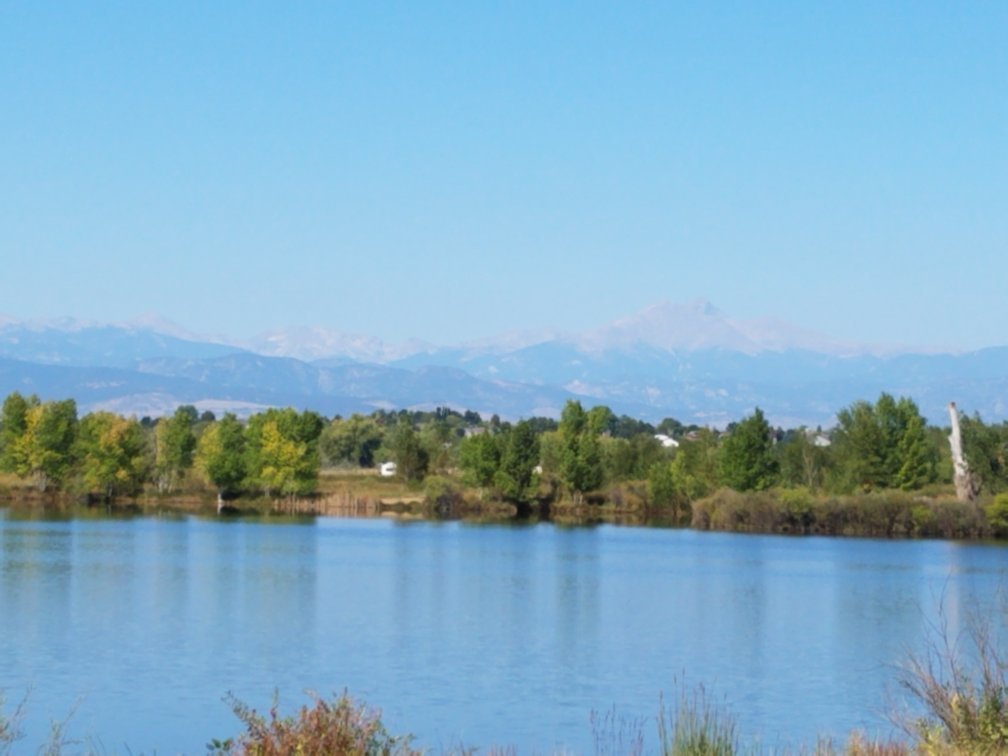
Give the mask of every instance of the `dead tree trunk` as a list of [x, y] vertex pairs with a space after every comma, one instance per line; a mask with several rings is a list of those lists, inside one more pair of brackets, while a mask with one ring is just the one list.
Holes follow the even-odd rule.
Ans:
[[951, 423], [951, 433], [949, 437], [954, 473], [954, 482], [958, 501], [974, 501], [978, 492], [975, 478], [963, 454], [958, 410], [954, 401], [948, 405]]

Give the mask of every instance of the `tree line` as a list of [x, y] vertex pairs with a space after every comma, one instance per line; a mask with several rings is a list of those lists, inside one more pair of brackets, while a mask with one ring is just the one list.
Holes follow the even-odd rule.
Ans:
[[[603, 405], [585, 409], [579, 401], [567, 401], [558, 420], [536, 416], [513, 423], [447, 408], [430, 411], [386, 410], [329, 419], [309, 410], [270, 409], [242, 420], [229, 412], [218, 418], [187, 404], [168, 417], [138, 419], [100, 410], [79, 417], [74, 400], [47, 401], [15, 392], [7, 396], [0, 411], [0, 468], [30, 482], [40, 491], [65, 490], [103, 499], [135, 495], [147, 488], [169, 495], [195, 478], [227, 498], [243, 494], [298, 496], [315, 492], [322, 468], [369, 468], [388, 460], [396, 463], [399, 478], [417, 484], [430, 475], [458, 482], [484, 497], [519, 503], [566, 500], [578, 504], [621, 485], [636, 481], [650, 505], [687, 512], [692, 502], [722, 488], [752, 493], [778, 487], [837, 494], [892, 490], [913, 491], [952, 480], [945, 429], [928, 425], [913, 400], [883, 393], [874, 403], [860, 400], [838, 411], [834, 428], [773, 428], [760, 409], [721, 430], [666, 419], [656, 425], [615, 413]], [[961, 418], [966, 457], [986, 492], [1008, 490], [1008, 424], [986, 424], [978, 415]]]

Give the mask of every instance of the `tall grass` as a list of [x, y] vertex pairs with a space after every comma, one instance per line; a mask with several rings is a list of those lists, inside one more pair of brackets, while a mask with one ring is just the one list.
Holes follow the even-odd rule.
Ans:
[[639, 756], [644, 753], [644, 728], [646, 724], [646, 718], [628, 718], [618, 713], [615, 705], [603, 713], [593, 710], [589, 719], [592, 731], [594, 751], [595, 756]]
[[997, 627], [991, 618], [974, 606], [968, 611], [964, 633], [953, 634], [943, 605], [922, 651], [909, 654], [899, 674], [899, 683], [917, 706], [918, 716], [903, 714], [896, 720], [918, 743], [921, 751], [930, 753], [1008, 754], [1008, 657], [1002, 649], [1006, 627]]
[[5, 713], [4, 709], [6, 701], [0, 692], [0, 754], [5, 754], [10, 753], [15, 743], [23, 737], [20, 727], [24, 703], [24, 699], [14, 708], [13, 712], [9, 714]]
[[666, 708], [664, 697], [659, 698], [658, 731], [660, 753], [664, 756], [733, 756], [741, 751], [735, 718], [724, 705], [711, 701], [703, 685], [698, 685], [692, 691], [681, 685], [674, 708]]

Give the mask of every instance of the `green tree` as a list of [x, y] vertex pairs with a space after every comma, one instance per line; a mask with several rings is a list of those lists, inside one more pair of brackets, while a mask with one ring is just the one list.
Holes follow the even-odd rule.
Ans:
[[660, 443], [650, 433], [640, 433], [628, 438], [618, 437], [601, 439], [601, 446], [605, 481], [638, 480], [646, 478], [649, 474], [651, 467], [659, 461], [669, 461]]
[[657, 430], [649, 423], [622, 414], [614, 423], [611, 432], [612, 436], [627, 439], [632, 439], [641, 436], [645, 436], [652, 439]]
[[603, 480], [602, 456], [599, 441], [589, 424], [588, 415], [578, 401], [568, 399], [562, 412], [558, 430], [562, 441], [560, 468], [561, 477], [570, 492], [575, 503], [580, 504], [584, 492], [593, 490], [600, 486]]
[[937, 454], [927, 435], [924, 419], [916, 411], [908, 415], [897, 445], [897, 458], [898, 466], [893, 481], [902, 490], [916, 490], [934, 481], [936, 476], [936, 468]]
[[753, 414], [737, 424], [723, 442], [720, 459], [722, 482], [738, 491], [752, 491], [765, 490], [774, 484], [779, 469], [773, 454], [773, 438], [771, 429], [760, 409], [756, 408]]
[[553, 429], [539, 434], [541, 472], [539, 480], [548, 487], [548, 498], [555, 499], [562, 487], [562, 462], [564, 446], [564, 442], [558, 430]]
[[456, 438], [452, 427], [442, 410], [422, 425], [419, 433], [420, 441], [427, 454], [428, 462], [428, 469], [439, 474], [444, 474], [452, 465]]
[[483, 490], [493, 485], [501, 464], [501, 450], [496, 437], [487, 432], [480, 432], [465, 438], [461, 443], [459, 449], [459, 462], [466, 485], [478, 487], [482, 496]]
[[380, 425], [373, 418], [355, 414], [344, 420], [335, 419], [323, 429], [319, 439], [319, 446], [322, 460], [326, 465], [351, 464], [361, 467], [373, 467], [375, 462], [375, 454], [382, 444], [384, 434]]
[[829, 462], [828, 447], [818, 446], [814, 440], [818, 434], [807, 430], [804, 426], [788, 432], [775, 449], [779, 464], [781, 484], [793, 487], [804, 487], [814, 491], [822, 487]]
[[21, 451], [20, 442], [27, 428], [27, 414], [29, 409], [39, 404], [38, 396], [33, 395], [26, 397], [15, 391], [6, 397], [0, 410], [0, 471], [16, 473], [23, 465], [18, 458]]
[[936, 475], [937, 451], [927, 432], [926, 423], [914, 402], [908, 398], [895, 399], [887, 393], [882, 393], [874, 406], [861, 400], [837, 413], [838, 426], [835, 436], [838, 472], [843, 487], [868, 491], [878, 488], [895, 488], [914, 489], [934, 480]]
[[656, 427], [656, 432], [677, 439], [683, 435], [686, 427], [679, 421], [673, 418], [664, 418]]
[[174, 491], [180, 479], [192, 466], [196, 443], [194, 426], [198, 419], [197, 411], [190, 405], [177, 408], [171, 417], [160, 419], [154, 429], [154, 470], [155, 484], [161, 493]]
[[415, 482], [422, 481], [428, 470], [429, 456], [410, 420], [402, 419], [392, 431], [388, 443], [393, 462], [396, 464], [397, 475], [408, 482]]
[[87, 491], [107, 500], [119, 495], [133, 495], [139, 492], [148, 475], [149, 467], [149, 452], [143, 428], [135, 418], [128, 419], [109, 412], [100, 411], [88, 414], [80, 421], [77, 448], [77, 452], [82, 480]]
[[608, 406], [598, 405], [590, 409], [587, 413], [587, 425], [588, 429], [593, 435], [598, 436], [606, 434], [612, 434], [617, 424], [617, 418]]
[[690, 502], [707, 495], [722, 485], [720, 474], [720, 450], [716, 433], [707, 427], [696, 431], [695, 437], [683, 439], [673, 458], [672, 468], [679, 486]]
[[837, 471], [846, 488], [855, 488], [867, 491], [887, 485], [885, 440], [872, 405], [866, 401], [860, 400], [837, 413], [838, 424], [834, 442], [839, 465]]
[[245, 436], [243, 426], [233, 413], [225, 413], [221, 419], [210, 423], [198, 439], [195, 457], [195, 466], [207, 482], [217, 489], [219, 507], [224, 499], [238, 491], [246, 476], [245, 455]]
[[267, 496], [280, 495], [304, 495], [316, 489], [319, 469], [318, 438], [322, 429], [321, 419], [316, 413], [308, 412], [299, 413], [291, 408], [281, 409], [270, 409], [249, 418], [245, 432], [246, 477], [250, 487], [263, 491]]
[[997, 493], [1008, 488], [1008, 427], [1004, 423], [999, 426], [985, 424], [978, 413], [971, 417], [964, 415], [960, 417], [960, 423], [964, 455], [973, 474], [979, 479], [981, 488], [990, 493]]
[[649, 470], [647, 478], [647, 486], [649, 502], [655, 508], [668, 511], [674, 523], [682, 523], [689, 512], [690, 500], [681, 479], [681, 475], [674, 466], [672, 462], [663, 461], [654, 463]]
[[68, 475], [74, 462], [74, 446], [78, 431], [77, 410], [74, 400], [46, 402], [29, 406], [25, 415], [25, 428], [23, 434], [14, 443], [15, 472], [22, 478], [32, 478], [37, 489], [43, 492], [52, 486], [59, 487]]
[[534, 497], [538, 482], [536, 469], [539, 464], [539, 438], [532, 424], [527, 421], [519, 421], [505, 436], [500, 467], [496, 477], [497, 484], [505, 498], [517, 502], [528, 502]]

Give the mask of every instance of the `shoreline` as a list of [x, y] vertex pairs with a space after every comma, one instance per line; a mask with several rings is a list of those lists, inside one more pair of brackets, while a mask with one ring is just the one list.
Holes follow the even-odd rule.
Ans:
[[587, 526], [603, 524], [745, 534], [869, 538], [895, 540], [1003, 541], [988, 525], [983, 505], [959, 502], [944, 494], [918, 495], [889, 491], [843, 496], [816, 496], [787, 489], [745, 495], [725, 488], [694, 503], [686, 517], [640, 504], [622, 506], [599, 497], [590, 502], [547, 501], [521, 506], [506, 502], [461, 496], [445, 502], [425, 497], [422, 492], [406, 490], [361, 493], [351, 488], [333, 489], [310, 496], [277, 498], [255, 497], [230, 499], [219, 512], [214, 492], [204, 490], [165, 494], [149, 493], [141, 496], [98, 502], [64, 492], [39, 492], [31, 488], [0, 487], [0, 507], [49, 516], [111, 515], [187, 515], [230, 517], [322, 517], [506, 523], [548, 522], [560, 526]]

